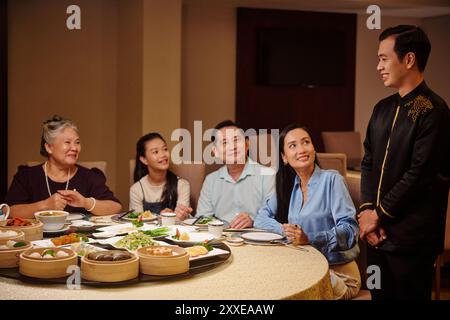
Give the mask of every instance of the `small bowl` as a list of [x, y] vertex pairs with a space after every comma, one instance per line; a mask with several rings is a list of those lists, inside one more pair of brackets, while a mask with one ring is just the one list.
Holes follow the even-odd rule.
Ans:
[[230, 245], [235, 246], [239, 246], [244, 244], [244, 239], [240, 237], [228, 237], [227, 239], [226, 237], [226, 242]]
[[53, 210], [47, 210], [45, 211], [41, 211], [34, 213], [35, 218], [43, 223], [43, 230], [46, 231], [54, 231], [59, 230], [63, 228], [66, 222], [67, 217], [69, 213], [65, 211]]
[[170, 213], [166, 212], [168, 213], [162, 213], [160, 214], [161, 218], [161, 224], [162, 226], [166, 226], [175, 225], [176, 223], [176, 214], [174, 213]]

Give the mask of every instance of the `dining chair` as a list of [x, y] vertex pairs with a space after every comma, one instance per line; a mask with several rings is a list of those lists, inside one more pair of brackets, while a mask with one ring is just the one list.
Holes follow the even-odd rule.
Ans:
[[[105, 161], [78, 161], [77, 164], [84, 167], [89, 168], [89, 169], [96, 168], [100, 170], [106, 175], [107, 171], [107, 162]], [[40, 164], [44, 162], [41, 161], [28, 161], [27, 164], [27, 166], [35, 166]]]
[[189, 163], [183, 163], [176, 165], [171, 163], [171, 169], [176, 175], [185, 179], [190, 183], [190, 205], [195, 211], [198, 201], [205, 176], [206, 172], [206, 167], [204, 163], [199, 164]]
[[[371, 300], [370, 292], [367, 288], [366, 284], [367, 278], [367, 243], [358, 237], [358, 243], [360, 250], [359, 256], [356, 260], [360, 274], [361, 278], [361, 287], [360, 291], [357, 296], [351, 300]], [[345, 178], [349, 192], [355, 207], [357, 211], [361, 203], [360, 197], [361, 193], [360, 190], [361, 178], [361, 174], [347, 174]]]
[[437, 257], [435, 264], [435, 299], [440, 301], [441, 281], [441, 268], [444, 262], [449, 261], [450, 253], [450, 192], [449, 192], [447, 209], [446, 218], [445, 237], [444, 248], [444, 252]]
[[135, 159], [131, 159], [129, 162], [129, 180], [130, 186], [134, 184], [135, 183], [134, 178], [134, 171], [136, 163]]
[[333, 169], [338, 171], [343, 177], [347, 177], [347, 158], [345, 154], [343, 153], [316, 153], [316, 157], [320, 167], [323, 169]]
[[[249, 137], [249, 156], [255, 161], [265, 166], [271, 167], [275, 168], [278, 155], [277, 145], [275, 140], [272, 134], [268, 133], [261, 133], [263, 134], [253, 135]], [[274, 152], [274, 154], [271, 153]]]
[[324, 145], [325, 151], [327, 153], [342, 153], [346, 154], [347, 158], [347, 167], [353, 169], [359, 170], [361, 163], [363, 155], [363, 151], [360, 133], [355, 131], [345, 131], [339, 132], [325, 131], [321, 133], [321, 134]]

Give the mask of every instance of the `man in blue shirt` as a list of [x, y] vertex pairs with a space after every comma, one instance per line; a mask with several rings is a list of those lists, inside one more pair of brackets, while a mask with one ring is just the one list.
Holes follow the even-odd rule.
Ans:
[[275, 172], [270, 168], [260, 165], [248, 157], [249, 142], [242, 130], [235, 122], [228, 120], [220, 123], [215, 127], [216, 131], [213, 150], [215, 156], [226, 165], [207, 176], [203, 184], [197, 208], [197, 215], [213, 215], [229, 223], [231, 228], [241, 229], [252, 227], [257, 211], [274, 192], [274, 182]]

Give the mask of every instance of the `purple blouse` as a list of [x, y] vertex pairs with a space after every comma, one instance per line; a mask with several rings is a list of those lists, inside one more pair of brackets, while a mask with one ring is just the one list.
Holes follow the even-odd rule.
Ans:
[[[29, 167], [20, 165], [6, 196], [5, 201], [9, 206], [20, 204], [28, 204], [47, 199], [49, 195], [45, 179], [45, 173], [41, 165]], [[96, 168], [89, 169], [82, 166], [77, 165], [78, 169], [75, 175], [69, 181], [68, 190], [76, 189], [79, 193], [85, 197], [93, 197], [98, 200], [111, 200], [120, 203], [106, 184], [106, 178], [102, 171]], [[50, 191], [53, 195], [57, 190], [65, 190], [66, 186], [66, 182], [55, 182], [48, 178]], [[82, 213], [90, 213], [83, 208], [78, 208], [67, 206], [64, 211]]]

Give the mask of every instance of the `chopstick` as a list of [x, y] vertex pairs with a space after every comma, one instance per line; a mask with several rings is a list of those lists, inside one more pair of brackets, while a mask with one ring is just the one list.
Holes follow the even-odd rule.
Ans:
[[204, 217], [204, 215], [200, 215], [192, 224], [193, 225], [195, 225], [198, 221]]
[[134, 212], [135, 210], [133, 209], [119, 214], [117, 215], [117, 219], [120, 219], [130, 213]]

